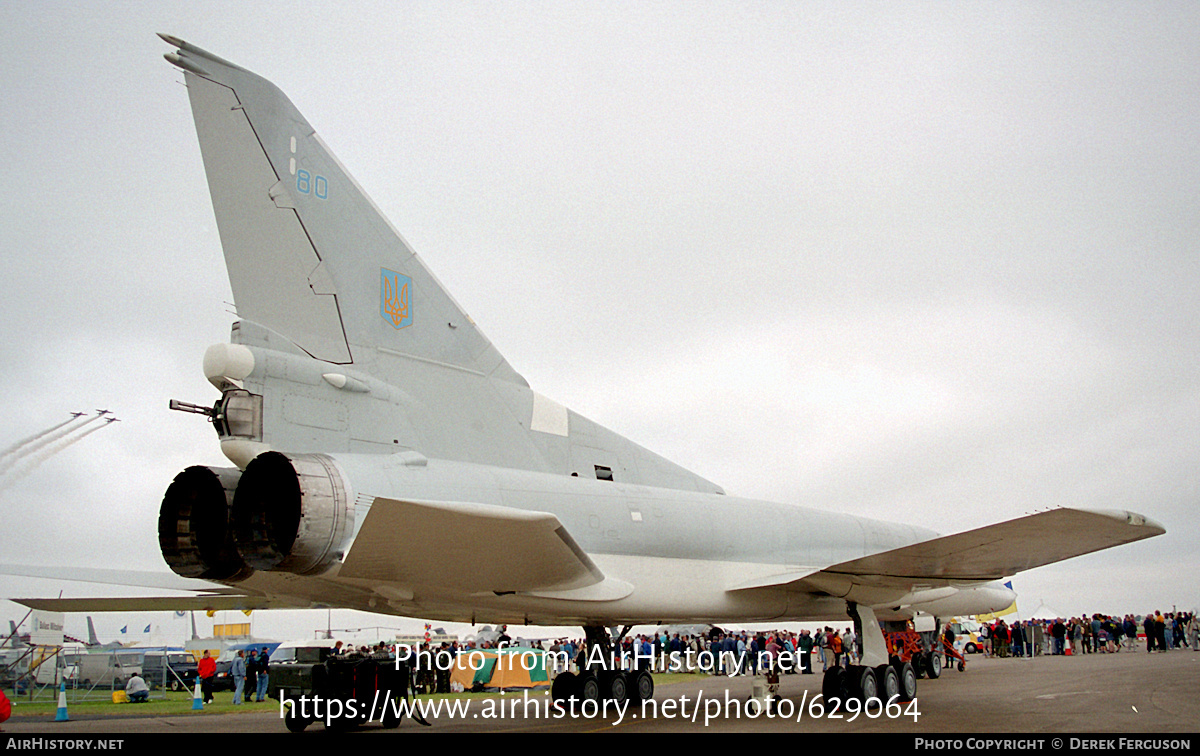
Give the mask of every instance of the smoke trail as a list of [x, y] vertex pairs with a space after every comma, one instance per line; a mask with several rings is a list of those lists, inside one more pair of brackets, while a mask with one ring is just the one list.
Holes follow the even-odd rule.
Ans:
[[[60, 434], [59, 442], [33, 456], [26, 454], [16, 460], [25, 462], [5, 478], [0, 484], [0, 491], [5, 490], [26, 477], [41, 464], [53, 456], [91, 434], [110, 424], [105, 423], [100, 425], [94, 425], [80, 433], [63, 438]], [[93, 417], [83, 424], [76, 427], [78, 429], [98, 418]]]
[[20, 462], [39, 450], [51, 444], [102, 418], [98, 415], [89, 417], [80, 424], [71, 425], [69, 420], [67, 425], [63, 426], [56, 432], [47, 432], [43, 434], [35, 441], [20, 448], [17, 453], [0, 463], [0, 476], [5, 474]]
[[13, 454], [26, 445], [38, 440], [63, 428], [79, 419], [77, 415], [76, 415], [47, 429], [20, 440], [7, 448], [0, 452], [0, 460]]

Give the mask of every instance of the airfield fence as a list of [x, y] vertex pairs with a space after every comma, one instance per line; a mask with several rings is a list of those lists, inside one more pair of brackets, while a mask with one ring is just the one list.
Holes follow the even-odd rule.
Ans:
[[[115, 649], [111, 650], [94, 650], [85, 654], [60, 658], [56, 654], [43, 659], [41, 665], [54, 665], [54, 671], [50, 674], [44, 669], [39, 673], [36, 663], [31, 666], [28, 658], [17, 660], [10, 664], [3, 679], [3, 687], [13, 700], [33, 702], [57, 700], [61, 685], [65, 682], [68, 703], [88, 701], [110, 701], [116, 691], [125, 691], [126, 683], [133, 673], [142, 674], [142, 657], [129, 654], [129, 650]], [[167, 690], [191, 690], [190, 684], [168, 665], [161, 665], [154, 680], [147, 679], [150, 699], [165, 699]], [[19, 669], [23, 660], [25, 668]]]

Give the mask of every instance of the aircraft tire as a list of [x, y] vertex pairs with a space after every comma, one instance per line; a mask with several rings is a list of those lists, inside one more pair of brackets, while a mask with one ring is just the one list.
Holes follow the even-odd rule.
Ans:
[[901, 688], [900, 676], [896, 667], [892, 664], [886, 664], [875, 667], [875, 674], [878, 681], [879, 697], [883, 704], [900, 697], [902, 693]]
[[605, 698], [613, 701], [619, 705], [624, 705], [630, 696], [630, 678], [628, 674], [622, 671], [605, 672], [600, 676], [601, 686], [601, 691]]
[[927, 665], [924, 653], [918, 653], [913, 656], [910, 663], [917, 679], [923, 679], [926, 677]]
[[[824, 673], [822, 684], [822, 694], [827, 712], [832, 712], [840, 708], [848, 697], [846, 689], [846, 670], [839, 666], [835, 666]], [[837, 705], [830, 703], [834, 698], [838, 701]]]
[[898, 676], [901, 702], [908, 702], [916, 698], [917, 682], [918, 676], [916, 667], [911, 663], [905, 662], [895, 666]]
[[551, 687], [551, 698], [556, 702], [564, 702], [572, 696], [578, 696], [579, 692], [579, 681], [575, 673], [569, 672], [563, 672], [555, 677]]
[[600, 682], [595, 674], [591, 672], [586, 672], [579, 675], [578, 682], [579, 687], [578, 696], [582, 701], [588, 701], [597, 702], [601, 700], [601, 687]]
[[942, 663], [941, 656], [935, 652], [931, 652], [927, 657], [926, 671], [929, 679], [936, 679], [940, 677], [942, 670]]
[[864, 703], [872, 698], [879, 698], [880, 688], [880, 683], [873, 668], [862, 666], [855, 666], [850, 668], [850, 678], [853, 684], [853, 697], [857, 698]]
[[652, 674], [647, 670], [642, 670], [637, 673], [634, 681], [634, 691], [638, 699], [642, 701], [649, 700], [653, 698], [655, 687]]

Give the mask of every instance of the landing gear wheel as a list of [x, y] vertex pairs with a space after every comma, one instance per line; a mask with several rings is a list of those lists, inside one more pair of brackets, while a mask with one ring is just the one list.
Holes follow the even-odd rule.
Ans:
[[875, 673], [879, 683], [879, 696], [882, 703], [885, 704], [899, 697], [901, 692], [900, 676], [895, 666], [888, 664], [875, 668]]
[[926, 655], [923, 653], [918, 653], [911, 658], [911, 665], [917, 679], [925, 679], [927, 668]]
[[[828, 712], [832, 712], [841, 708], [847, 698], [846, 691], [846, 670], [840, 667], [834, 667], [825, 671], [822, 683], [822, 695]], [[835, 705], [830, 702], [835, 699], [839, 702]]]
[[642, 701], [649, 700], [653, 698], [655, 686], [651, 673], [645, 669], [637, 673], [634, 682], [634, 691], [638, 699]]
[[553, 701], [558, 702], [565, 702], [572, 696], [578, 696], [579, 688], [579, 681], [576, 675], [571, 672], [561, 672], [554, 680], [551, 687], [551, 696]]
[[856, 667], [851, 667], [850, 674], [854, 684], [853, 695], [864, 703], [872, 698], [879, 699], [879, 682], [873, 669], [869, 667]]
[[942, 671], [942, 661], [941, 657], [938, 653], [934, 652], [929, 654], [927, 661], [926, 671], [929, 679], [938, 679]]
[[916, 695], [918, 674], [916, 669], [913, 664], [906, 662], [897, 667], [900, 691], [900, 702], [907, 702], [915, 699]]
[[625, 672], [621, 671], [603, 673], [601, 677], [602, 687], [602, 692], [608, 700], [612, 700], [619, 705], [625, 704], [629, 697], [630, 691], [629, 678]]
[[579, 698], [583, 701], [587, 701], [598, 702], [601, 697], [601, 688], [600, 683], [596, 675], [591, 672], [587, 672], [580, 675], [578, 680], [579, 688]]

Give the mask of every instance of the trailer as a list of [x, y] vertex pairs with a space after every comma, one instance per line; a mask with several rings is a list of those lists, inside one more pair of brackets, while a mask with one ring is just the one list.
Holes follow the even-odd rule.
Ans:
[[[329, 730], [341, 730], [377, 721], [388, 729], [398, 727], [404, 716], [411, 692], [411, 669], [407, 662], [396, 660], [390, 652], [336, 654], [330, 643], [317, 641], [308, 645], [282, 644], [270, 658], [268, 695], [280, 702], [285, 725], [290, 731], [300, 732], [316, 721], [322, 721]], [[413, 718], [422, 724], [429, 724], [414, 713]]]

